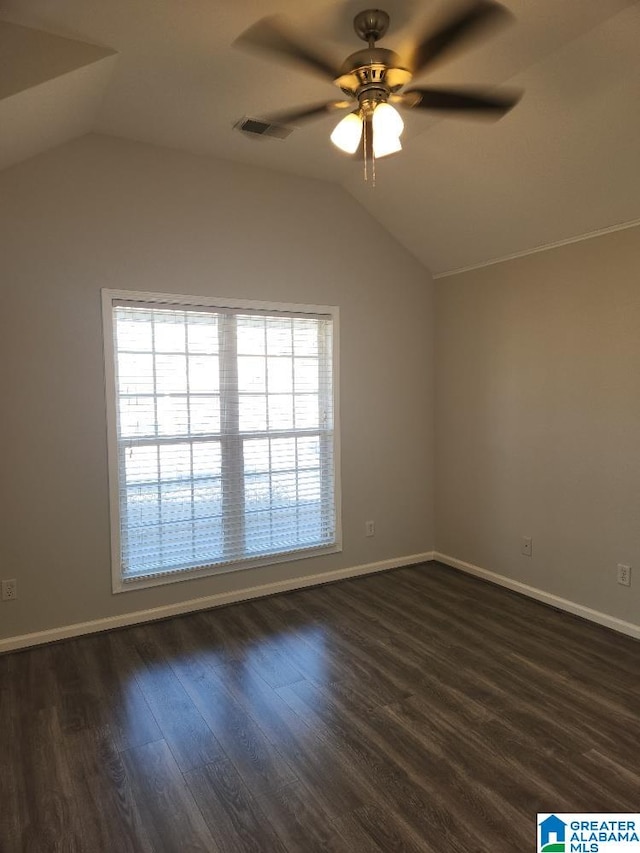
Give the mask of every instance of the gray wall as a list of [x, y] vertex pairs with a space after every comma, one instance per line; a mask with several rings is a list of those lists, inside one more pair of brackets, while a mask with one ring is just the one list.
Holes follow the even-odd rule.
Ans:
[[[433, 287], [427, 273], [339, 187], [101, 136], [90, 136], [0, 173], [0, 310], [2, 475], [0, 479], [0, 578], [18, 578], [19, 601], [0, 605], [0, 639], [292, 578], [430, 551], [434, 546], [443, 553], [633, 623], [640, 618], [640, 229], [620, 232], [440, 280]], [[339, 554], [117, 595], [111, 593], [100, 295], [102, 287], [201, 294], [339, 305], [341, 310], [342, 452], [344, 551]], [[630, 590], [615, 584], [616, 563], [631, 563], [636, 573]], [[520, 556], [520, 536], [533, 536], [534, 558]], [[434, 464], [434, 334], [437, 364], [435, 398], [437, 452]], [[364, 538], [364, 520], [376, 520], [376, 537]], [[434, 492], [437, 496], [436, 536], [433, 518]]]
[[[102, 136], [89, 136], [0, 173], [0, 343], [3, 367], [0, 382], [2, 448], [0, 577], [18, 579], [19, 600], [0, 604], [0, 638], [106, 617], [254, 585], [430, 551], [433, 547], [433, 431], [432, 286], [426, 271], [341, 189], [329, 185]], [[99, 290], [104, 287], [338, 305], [341, 312], [342, 477], [344, 549], [343, 553], [116, 595], [111, 594], [104, 387]], [[376, 537], [364, 538], [364, 520], [376, 520]]]
[[[640, 229], [630, 229], [437, 281], [436, 312], [436, 547], [442, 553], [635, 624], [640, 624]], [[615, 573], [618, 562], [632, 564], [636, 573], [630, 589], [617, 585]], [[533, 558], [520, 556], [520, 536], [533, 537]]]

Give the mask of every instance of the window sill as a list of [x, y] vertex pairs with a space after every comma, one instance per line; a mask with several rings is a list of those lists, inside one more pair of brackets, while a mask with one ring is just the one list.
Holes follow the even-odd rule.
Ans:
[[342, 544], [339, 542], [326, 546], [303, 549], [282, 554], [259, 557], [238, 562], [192, 569], [177, 570], [161, 574], [132, 577], [125, 580], [121, 577], [119, 572], [114, 572], [113, 593], [116, 594], [185, 581], [265, 567], [287, 562], [298, 561], [340, 552], [342, 551]]

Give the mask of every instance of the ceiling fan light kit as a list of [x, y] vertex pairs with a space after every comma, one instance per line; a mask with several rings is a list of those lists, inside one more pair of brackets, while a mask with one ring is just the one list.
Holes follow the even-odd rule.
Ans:
[[442, 60], [463, 42], [494, 25], [511, 20], [508, 12], [494, 0], [468, 0], [465, 5], [457, 6], [441, 21], [418, 36], [408, 58], [404, 61], [394, 51], [376, 46], [389, 28], [389, 15], [383, 10], [367, 9], [354, 16], [354, 29], [358, 37], [367, 42], [367, 47], [350, 54], [339, 67], [307, 44], [276, 18], [265, 18], [246, 31], [237, 41], [238, 46], [274, 52], [282, 59], [303, 64], [307, 69], [320, 74], [341, 89], [347, 100], [333, 101], [303, 107], [272, 117], [270, 121], [295, 123], [322, 116], [334, 111], [351, 107], [351, 112], [337, 124], [330, 136], [331, 142], [343, 152], [354, 155], [359, 151], [364, 163], [365, 181], [370, 173], [375, 184], [375, 160], [401, 150], [402, 118], [394, 106], [496, 118], [502, 117], [520, 100], [521, 92], [494, 93], [476, 89], [419, 88], [402, 91], [415, 77]]
[[385, 102], [381, 102], [371, 110], [371, 114], [367, 114], [362, 110], [357, 110], [349, 114], [337, 124], [330, 137], [332, 143], [342, 151], [348, 154], [354, 154], [359, 148], [363, 135], [364, 125], [367, 119], [371, 117], [371, 129], [373, 136], [372, 142], [374, 155], [378, 159], [401, 150], [400, 136], [404, 127], [404, 122], [396, 109]]

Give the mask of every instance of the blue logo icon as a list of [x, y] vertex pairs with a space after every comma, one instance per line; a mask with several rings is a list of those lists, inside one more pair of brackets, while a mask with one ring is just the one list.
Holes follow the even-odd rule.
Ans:
[[552, 814], [539, 824], [540, 830], [540, 853], [564, 853], [566, 848], [565, 839], [566, 823], [556, 816]]

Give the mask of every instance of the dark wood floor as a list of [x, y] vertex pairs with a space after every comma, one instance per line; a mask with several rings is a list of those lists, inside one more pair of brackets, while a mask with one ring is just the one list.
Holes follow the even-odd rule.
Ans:
[[280, 853], [407, 851], [509, 853], [534, 849], [536, 811], [640, 811], [640, 644], [434, 563], [89, 637], [0, 657], [0, 850], [4, 853], [75, 851], [94, 853], [217, 851]]

